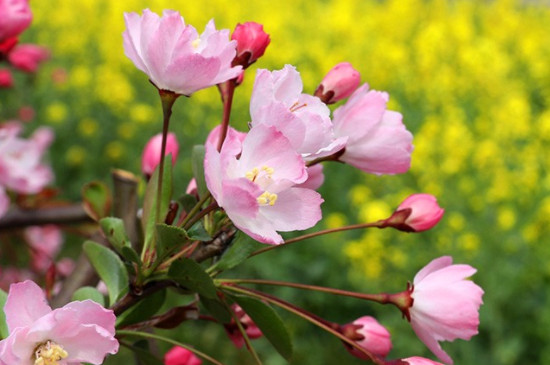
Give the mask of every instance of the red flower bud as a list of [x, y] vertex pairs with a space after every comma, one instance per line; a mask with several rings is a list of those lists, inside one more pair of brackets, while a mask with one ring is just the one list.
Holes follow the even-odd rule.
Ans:
[[402, 202], [390, 218], [387, 219], [382, 227], [392, 227], [402, 231], [413, 232], [419, 232], [431, 229], [440, 221], [444, 213], [444, 209], [439, 206], [435, 197], [429, 194], [412, 194]]
[[237, 41], [237, 54], [232, 64], [233, 66], [242, 65], [244, 69], [254, 63], [257, 59], [263, 55], [270, 42], [270, 36], [263, 29], [263, 25], [253, 22], [245, 22], [247, 23], [237, 25], [230, 39]]

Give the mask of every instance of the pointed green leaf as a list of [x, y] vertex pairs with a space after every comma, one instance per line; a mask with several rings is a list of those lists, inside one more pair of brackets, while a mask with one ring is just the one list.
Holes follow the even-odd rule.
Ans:
[[197, 198], [193, 195], [187, 194], [185, 194], [179, 198], [178, 202], [183, 209], [184, 211], [188, 212], [192, 210], [193, 208], [198, 202]]
[[92, 300], [100, 305], [105, 306], [105, 299], [103, 295], [96, 288], [89, 286], [84, 286], [75, 291], [72, 297], [72, 301], [82, 301], [88, 299]]
[[139, 256], [135, 250], [131, 247], [127, 246], [123, 246], [125, 247], [122, 247], [121, 254], [124, 258], [125, 259], [131, 262], [135, 263], [140, 267], [142, 266], [142, 262]]
[[124, 344], [127, 348], [134, 352], [138, 365], [164, 365], [164, 362], [160, 359], [153, 355], [151, 351], [148, 347], [148, 341], [141, 340], [132, 345], [128, 344]]
[[144, 243], [145, 247], [151, 247], [156, 237], [156, 232], [155, 225], [158, 223], [163, 221], [167, 214], [172, 193], [172, 165], [170, 156], [166, 155], [163, 173], [163, 182], [162, 187], [159, 218], [156, 217], [156, 207], [158, 184], [159, 167], [156, 168], [147, 185], [143, 206], [142, 225], [144, 232]]
[[[9, 334], [6, 321], [5, 314], [3, 310], [0, 310], [0, 338], [4, 338], [8, 337]], [[0, 308], [4, 308], [5, 303], [7, 299], [7, 293], [0, 289]]]
[[142, 300], [128, 310], [122, 313], [117, 319], [117, 326], [123, 326], [133, 324], [149, 319], [158, 312], [158, 311], [163, 305], [166, 298], [166, 290], [161, 290], [146, 298]]
[[82, 190], [83, 208], [90, 217], [96, 221], [109, 215], [110, 213], [112, 203], [112, 199], [110, 191], [104, 183], [98, 181], [94, 181], [83, 186]]
[[203, 197], [208, 191], [206, 185], [205, 177], [204, 172], [204, 165], [205, 149], [204, 145], [195, 145], [192, 150], [192, 167], [193, 175], [195, 179], [197, 186], [197, 190], [200, 197]]
[[216, 292], [216, 288], [211, 277], [206, 273], [198, 263], [190, 259], [185, 258], [174, 262], [173, 262], [168, 271], [168, 276], [177, 282], [190, 290], [198, 293], [198, 294], [207, 298], [213, 299], [217, 298]]
[[125, 231], [124, 224], [123, 220], [119, 218], [113, 217], [105, 217], [99, 221], [100, 226], [105, 236], [111, 245], [120, 253], [122, 252], [122, 247], [131, 246], [130, 241]]
[[112, 305], [128, 289], [129, 281], [128, 274], [122, 261], [115, 252], [104, 246], [92, 241], [86, 241], [83, 246], [83, 248], [90, 262], [100, 277], [105, 283], [109, 292], [109, 304]]
[[263, 246], [262, 244], [254, 240], [239, 230], [236, 235], [236, 236], [231, 245], [224, 253], [219, 261], [214, 264], [210, 270], [223, 271], [230, 269], [238, 265], [247, 259], [251, 253], [257, 250]]
[[226, 306], [221, 301], [207, 298], [200, 296], [200, 300], [203, 305], [212, 316], [221, 323], [230, 323], [232, 318], [231, 314]]
[[250, 317], [262, 332], [265, 337], [270, 341], [275, 348], [285, 359], [290, 360], [293, 351], [290, 336], [283, 322], [277, 313], [269, 306], [258, 300], [242, 296], [233, 296], [235, 300]]
[[201, 221], [199, 221], [192, 226], [187, 233], [188, 233], [188, 235], [191, 240], [206, 241], [211, 241], [212, 237], [207, 233]]
[[156, 224], [157, 236], [157, 246], [159, 258], [166, 250], [169, 250], [176, 246], [182, 245], [188, 241], [188, 237], [187, 233], [184, 229], [174, 226], [169, 225], [162, 223]]

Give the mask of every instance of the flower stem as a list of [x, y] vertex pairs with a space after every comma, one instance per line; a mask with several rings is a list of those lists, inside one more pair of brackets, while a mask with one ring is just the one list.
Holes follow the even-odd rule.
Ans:
[[249, 338], [239, 319], [235, 313], [232, 309], [229, 309], [230, 313], [236, 325], [244, 340], [246, 346], [248, 350], [258, 365], [262, 365], [262, 363], [257, 353], [253, 347]]
[[219, 138], [218, 143], [217, 150], [220, 151], [227, 134], [229, 126], [229, 122], [232, 104], [234, 92], [236, 85], [236, 79], [230, 80], [218, 85], [222, 100], [223, 104], [223, 116]]
[[382, 220], [377, 221], [369, 223], [364, 223], [329, 229], [319, 231], [307, 234], [287, 240], [279, 245], [275, 245], [263, 248], [252, 253], [249, 257], [252, 257], [265, 252], [284, 246], [307, 239], [327, 234], [351, 230], [369, 228], [382, 228], [382, 224], [386, 221]]
[[367, 356], [374, 363], [380, 365], [384, 365], [384, 361], [362, 348], [354, 341], [348, 338], [333, 328], [331, 323], [312, 314], [285, 301], [267, 294], [255, 290], [232, 285], [225, 285], [224, 289], [238, 293], [247, 295], [254, 298], [265, 301], [288, 311], [304, 319], [330, 333]]
[[210, 192], [207, 192], [200, 200], [191, 210], [187, 215], [184, 220], [180, 223], [177, 225], [181, 228], [185, 227], [188, 223], [200, 210], [202, 206], [211, 196]]
[[135, 336], [138, 337], [153, 339], [166, 342], [173, 345], [182, 347], [207, 360], [214, 364], [219, 365], [224, 365], [218, 361], [206, 354], [182, 343], [162, 336], [151, 333], [136, 331], [118, 330], [117, 335]]

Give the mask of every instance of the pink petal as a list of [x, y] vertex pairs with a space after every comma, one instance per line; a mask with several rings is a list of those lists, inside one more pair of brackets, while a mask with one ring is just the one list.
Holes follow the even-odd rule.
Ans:
[[322, 217], [320, 206], [324, 200], [322, 199], [320, 194], [313, 190], [300, 188], [291, 188], [279, 193], [276, 203], [272, 206], [264, 206], [259, 209], [261, 213], [273, 226], [276, 231], [285, 231], [302, 230], [310, 228], [316, 224]]
[[23, 282], [12, 284], [10, 287], [6, 303], [4, 309], [9, 332], [13, 332], [17, 328], [30, 326], [41, 317], [51, 312], [51, 308], [47, 303], [46, 298], [42, 289], [32, 281], [28, 280]]

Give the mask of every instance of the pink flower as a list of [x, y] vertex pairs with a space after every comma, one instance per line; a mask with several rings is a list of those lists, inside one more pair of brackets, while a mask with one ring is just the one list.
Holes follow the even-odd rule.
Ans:
[[[142, 171], [144, 175], [151, 176], [160, 162], [162, 142], [162, 134], [159, 133], [151, 138], [145, 146], [142, 156]], [[166, 143], [165, 155], [171, 154], [172, 158], [172, 164], [175, 164], [179, 151], [179, 145], [176, 137], [174, 133], [168, 133]]]
[[9, 38], [17, 36], [29, 26], [32, 20], [32, 15], [28, 0], [0, 0], [0, 12], [1, 16], [0, 27], [0, 43]]
[[444, 213], [444, 209], [439, 206], [435, 197], [429, 194], [413, 194], [406, 198], [387, 221], [389, 225], [400, 230], [412, 232], [419, 232], [431, 229], [440, 221]]
[[32, 73], [36, 71], [41, 63], [46, 60], [50, 57], [50, 53], [46, 48], [32, 44], [23, 44], [15, 47], [8, 55], [8, 59], [11, 64], [16, 68], [26, 72]]
[[332, 104], [349, 96], [359, 87], [360, 81], [360, 75], [358, 71], [354, 69], [350, 63], [346, 62], [342, 62], [332, 68], [323, 79], [321, 83], [315, 91], [314, 95], [320, 98], [325, 104]]
[[300, 75], [292, 65], [286, 65], [282, 70], [270, 72], [264, 69], [258, 70], [256, 76], [250, 103], [251, 124], [253, 128], [258, 125], [262, 124], [276, 127], [290, 142], [293, 148], [307, 161], [330, 155], [343, 148], [348, 137], [335, 139], [329, 109], [319, 98], [302, 93], [303, 85]]
[[0, 184], [0, 219], [4, 216], [8, 209], [10, 204], [10, 199], [6, 192], [4, 188]]
[[443, 364], [421, 357], [420, 357], [414, 356], [416, 357], [411, 357], [400, 360], [402, 361], [409, 365], [443, 365]]
[[30, 139], [23, 139], [18, 137], [13, 128], [8, 128], [5, 132], [0, 128], [0, 183], [7, 188], [23, 194], [33, 194], [38, 192], [53, 179], [53, 174], [50, 167], [41, 163], [42, 156], [47, 148], [51, 143], [54, 137], [52, 129], [46, 128], [40, 128], [36, 130]]
[[137, 68], [144, 72], [158, 89], [171, 91], [177, 94], [189, 95], [198, 90], [212, 86], [237, 77], [241, 70], [241, 66], [231, 67], [231, 63], [236, 54], [236, 41], [229, 41], [229, 30], [217, 31], [212, 20], [207, 24], [204, 32], [199, 36], [195, 28], [185, 24], [183, 19], [177, 11], [165, 10], [162, 17], [145, 8], [142, 18], [136, 13], [124, 13], [126, 28], [123, 34], [125, 55], [130, 58]]
[[179, 346], [175, 346], [165, 354], [164, 361], [164, 365], [202, 365], [202, 360], [195, 355], [189, 350]]
[[94, 364], [102, 364], [107, 353], [114, 354], [118, 351], [119, 344], [115, 337], [115, 317], [112, 310], [108, 310], [90, 300], [72, 302], [53, 311], [47, 303], [43, 292], [33, 281], [26, 281], [11, 285], [4, 309], [9, 332], [9, 336], [0, 342], [0, 363], [13, 365], [42, 364], [56, 364], [59, 360], [63, 364], [73, 364], [83, 362]]
[[13, 77], [11, 72], [7, 69], [2, 68], [4, 69], [0, 69], [0, 88], [11, 88], [13, 85]]
[[[255, 339], [259, 338], [263, 336], [262, 332], [252, 320], [244, 311], [239, 305], [233, 303], [232, 309], [239, 320], [247, 335], [249, 339]], [[229, 336], [235, 347], [240, 348], [244, 345], [245, 342], [243, 337], [238, 328], [236, 323], [232, 320], [229, 324], [225, 325], [225, 328]]]
[[308, 179], [304, 183], [297, 185], [298, 187], [316, 190], [320, 188], [324, 182], [325, 177], [323, 171], [323, 164], [316, 164], [311, 166], [307, 167]]
[[412, 147], [412, 134], [407, 130], [402, 122], [402, 116], [399, 112], [385, 110], [388, 99], [388, 93], [368, 90], [366, 83], [355, 91], [343, 106], [336, 109], [333, 114], [334, 132], [337, 137], [349, 137], [345, 149], [339, 159], [366, 172], [376, 174], [394, 174], [406, 172], [410, 166]]
[[253, 22], [246, 22], [243, 24], [237, 24], [236, 28], [231, 36], [232, 39], [237, 41], [237, 55], [232, 64], [241, 65], [245, 68], [254, 63], [257, 59], [263, 55], [270, 42], [270, 37], [263, 29], [263, 25]]
[[43, 226], [32, 226], [25, 229], [24, 234], [27, 241], [32, 250], [31, 256], [32, 260], [31, 263], [34, 269], [40, 272], [46, 272], [54, 260], [61, 247], [63, 239], [61, 231], [57, 225], [45, 225]]
[[466, 279], [475, 273], [476, 269], [468, 265], [452, 264], [451, 256], [444, 256], [434, 260], [417, 273], [414, 279], [411, 296], [413, 303], [409, 309], [410, 321], [412, 327], [416, 334], [437, 357], [442, 361], [449, 364], [453, 363], [452, 359], [442, 349], [438, 341], [452, 341], [457, 338], [468, 340], [478, 333], [479, 317], [479, 308], [482, 303], [483, 290], [473, 282]]
[[[388, 355], [392, 347], [391, 338], [390, 334], [386, 328], [379, 324], [379, 322], [374, 318], [370, 316], [364, 316], [357, 319], [350, 324], [342, 326], [342, 333], [347, 337], [357, 342], [357, 344], [370, 353], [377, 356], [384, 358]], [[366, 355], [354, 348], [346, 345], [346, 349], [353, 355], [362, 359], [369, 359]]]
[[321, 218], [320, 204], [324, 201], [314, 190], [294, 187], [308, 179], [304, 161], [292, 148], [287, 138], [273, 127], [259, 125], [251, 129], [242, 142], [237, 131], [230, 129], [220, 152], [217, 151], [217, 143], [206, 143], [205, 172], [207, 187], [218, 203], [237, 227], [253, 238], [263, 243], [278, 244], [284, 241], [277, 231], [289, 231], [307, 229], [316, 224]]

